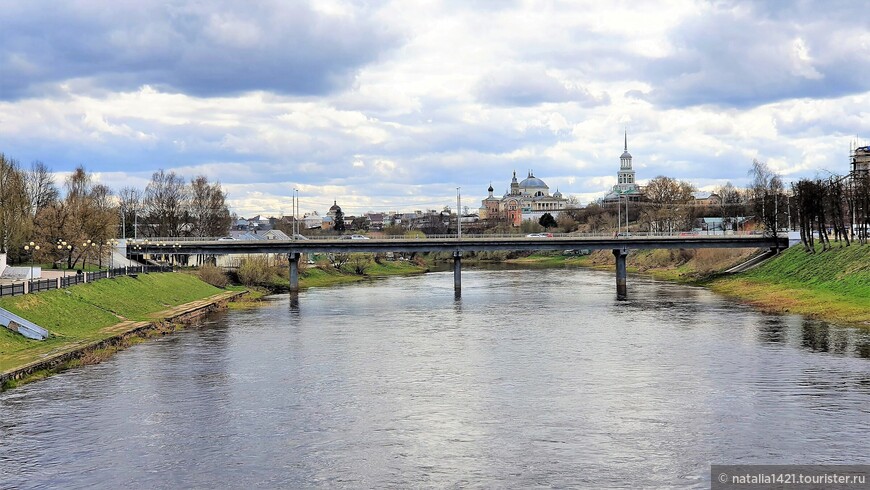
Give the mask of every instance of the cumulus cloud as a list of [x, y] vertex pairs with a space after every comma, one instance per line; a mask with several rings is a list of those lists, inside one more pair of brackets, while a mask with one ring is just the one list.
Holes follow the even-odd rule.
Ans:
[[58, 83], [86, 79], [97, 88], [130, 89], [149, 84], [166, 90], [201, 96], [215, 96], [259, 90], [285, 94], [322, 95], [347, 87], [360, 67], [378, 58], [384, 51], [396, 46], [399, 40], [389, 29], [377, 24], [367, 7], [355, 7], [327, 10], [300, 2], [245, 2], [219, 1], [200, 3], [148, 0], [115, 4], [110, 9], [102, 2], [54, 2], [36, 0], [4, 6], [0, 13], [0, 26], [4, 33], [4, 42], [0, 46], [0, 98], [7, 99], [38, 96]]
[[562, 81], [538, 68], [524, 67], [515, 67], [510, 69], [503, 69], [492, 72], [485, 76], [479, 83], [477, 87], [477, 95], [479, 100], [491, 104], [505, 106], [532, 106], [544, 103], [575, 102], [581, 105], [591, 106], [609, 103], [609, 97], [606, 93], [598, 95], [593, 95], [585, 88], [569, 82]]
[[817, 4], [818, 11], [794, 11], [794, 18], [782, 19], [782, 12], [763, 10], [764, 4], [741, 3], [716, 5], [702, 15], [687, 18], [669, 34], [669, 38], [675, 48], [672, 54], [663, 58], [648, 60], [638, 74], [655, 87], [648, 99], [666, 106], [682, 106], [709, 104], [746, 108], [786, 99], [808, 97], [834, 97], [863, 92], [870, 89], [870, 80], [859, 75], [870, 67], [870, 45], [867, 33], [870, 22], [861, 16], [838, 19], [829, 15], [826, 4]]
[[242, 215], [287, 212], [292, 189], [301, 189], [307, 206], [324, 211], [336, 199], [349, 211], [438, 208], [455, 203], [456, 186], [474, 208], [491, 181], [498, 194], [507, 189], [512, 171], [532, 170], [552, 187], [587, 200], [604, 194], [615, 181], [626, 128], [639, 180], [665, 175], [690, 180], [700, 187], [744, 183], [753, 157], [766, 161], [789, 179], [827, 170], [844, 171], [850, 138], [870, 133], [870, 85], [865, 76], [870, 50], [869, 21], [855, 14], [859, 2], [728, 3], [724, 2], [611, 3], [458, 1], [417, 3], [400, 0], [361, 3], [336, 0], [301, 2], [124, 2], [113, 11], [92, 0], [58, 3], [9, 1], [0, 12], [4, 42], [0, 44], [0, 151], [25, 162], [38, 158], [62, 173], [82, 164], [112, 184], [145, 182], [158, 167], [222, 182], [230, 191], [232, 206]]

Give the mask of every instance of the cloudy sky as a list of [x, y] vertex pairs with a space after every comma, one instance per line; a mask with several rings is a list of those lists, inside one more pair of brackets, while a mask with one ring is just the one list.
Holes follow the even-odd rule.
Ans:
[[530, 169], [552, 187], [589, 203], [614, 185], [626, 128], [639, 181], [665, 174], [690, 181], [705, 190], [729, 181], [743, 185], [753, 157], [766, 162], [787, 179], [847, 172], [850, 142], [870, 136], [870, 22], [864, 1], [703, 2], [446, 0], [441, 2], [407, 0], [346, 2], [339, 0], [188, 1], [0, 0], [0, 151], [26, 165], [39, 159], [61, 175], [80, 164], [116, 190], [128, 184], [144, 188], [155, 169], [173, 170], [189, 178], [202, 174], [225, 185], [234, 211], [242, 215], [289, 213], [291, 189], [299, 189], [303, 211], [325, 211], [335, 198], [348, 212], [424, 209], [455, 205], [456, 187], [462, 188], [463, 204], [476, 209], [491, 182], [499, 195], [507, 189], [513, 169], [522, 179]]

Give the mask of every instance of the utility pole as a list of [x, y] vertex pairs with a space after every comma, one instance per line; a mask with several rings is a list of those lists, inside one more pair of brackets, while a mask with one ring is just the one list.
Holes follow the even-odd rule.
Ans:
[[779, 191], [777, 190], [775, 194], [775, 203], [774, 218], [774, 236], [778, 236], [778, 205]]
[[461, 187], [457, 187], [457, 239], [461, 239], [461, 195], [460, 190], [461, 192]]
[[617, 199], [618, 197], [617, 204], [618, 213], [617, 230], [617, 237], [619, 236], [621, 229], [621, 223], [622, 225], [621, 216], [621, 212], [622, 208], [621, 203], [621, 195], [617, 193]]
[[630, 196], [626, 195], [626, 202], [625, 211], [626, 223], [625, 221], [626, 227], [626, 233], [628, 233], [629, 229], [629, 197]]

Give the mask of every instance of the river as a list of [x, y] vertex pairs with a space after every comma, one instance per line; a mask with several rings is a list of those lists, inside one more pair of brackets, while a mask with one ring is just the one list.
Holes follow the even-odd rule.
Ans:
[[102, 364], [77, 369], [0, 394], [0, 488], [174, 488], [437, 487], [662, 487], [709, 488], [710, 464], [755, 463], [869, 464], [867, 439], [870, 434], [870, 330], [835, 326], [794, 316], [769, 316], [697, 288], [631, 276], [628, 301], [616, 301], [613, 273], [571, 269], [538, 270], [464, 270], [462, 298], [454, 297], [450, 272], [303, 291], [295, 301], [286, 295], [271, 296], [262, 307], [217, 313], [204, 324], [124, 350]]

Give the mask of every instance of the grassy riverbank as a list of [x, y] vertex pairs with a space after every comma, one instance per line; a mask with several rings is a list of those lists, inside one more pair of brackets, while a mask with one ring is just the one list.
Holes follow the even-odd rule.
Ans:
[[550, 252], [552, 253], [537, 253], [522, 257], [505, 260], [505, 263], [520, 265], [547, 267], [592, 266], [592, 255], [564, 255], [561, 253]]
[[870, 325], [870, 246], [853, 245], [849, 247], [839, 247], [823, 252], [819, 246], [816, 254], [806, 254], [801, 247], [793, 247], [756, 268], [738, 275], [713, 279], [704, 283], [716, 292], [730, 296], [771, 312], [791, 312], [840, 323]]
[[[352, 264], [345, 264], [339, 269], [324, 261], [314, 265], [310, 265], [300, 268], [299, 279], [299, 287], [303, 289], [313, 287], [326, 287], [334, 285], [364, 281], [373, 278], [393, 276], [419, 274], [427, 272], [429, 268], [425, 264], [406, 261], [385, 261], [378, 263], [373, 261], [366, 263], [361, 274], [355, 271]], [[259, 285], [274, 291], [286, 291], [289, 287], [289, 281], [286, 267], [277, 267], [277, 273], [271, 274], [271, 281]]]
[[[632, 250], [627, 259], [627, 268], [629, 272], [647, 274], [660, 279], [689, 283], [696, 283], [735, 265], [742, 263], [758, 251], [745, 249], [722, 249], [676, 250], [660, 249], [662, 250]], [[524, 257], [505, 260], [506, 263], [546, 267], [578, 266], [609, 270], [615, 267], [614, 258], [610, 250], [597, 250], [588, 255], [565, 255], [555, 252], [534, 254]]]
[[65, 289], [0, 299], [0, 306], [49, 330], [52, 335], [45, 341], [30, 340], [0, 327], [0, 371], [5, 371], [37, 361], [74, 344], [84, 344], [110, 337], [117, 332], [110, 331], [110, 327], [124, 321], [148, 321], [157, 319], [160, 312], [182, 304], [212, 296], [222, 291], [189, 274], [177, 273], [160, 273], [156, 274], [140, 274], [137, 278], [123, 277], [75, 286]]
[[[723, 277], [721, 272], [748, 259], [760, 251], [744, 249], [663, 250], [633, 251], [629, 254], [627, 265], [630, 272], [647, 274], [659, 279], [706, 286], [717, 292], [750, 304], [769, 312], [796, 313], [837, 323], [870, 325], [870, 246], [853, 246], [840, 248], [838, 244], [831, 250], [822, 252], [820, 246], [816, 254], [806, 254], [801, 247], [793, 247], [756, 268], [741, 274]], [[589, 256], [575, 257], [556, 254], [537, 254], [505, 261], [510, 263], [549, 267], [576, 265], [613, 270], [614, 258], [609, 250], [595, 251]]]

